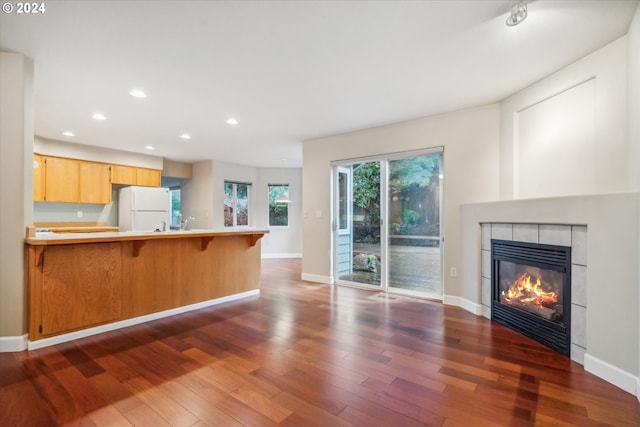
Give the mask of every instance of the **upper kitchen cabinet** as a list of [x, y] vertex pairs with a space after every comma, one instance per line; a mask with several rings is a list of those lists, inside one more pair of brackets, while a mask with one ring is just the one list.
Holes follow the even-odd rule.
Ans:
[[159, 187], [161, 183], [161, 170], [119, 165], [112, 165], [105, 163], [50, 156], [34, 153], [34, 191], [33, 196], [35, 201], [73, 203], [108, 204], [112, 202], [112, 184], [133, 185]]
[[71, 159], [55, 157], [43, 156], [45, 179], [44, 196], [43, 200], [47, 202], [70, 202], [75, 203], [79, 202], [79, 189], [80, 161]]
[[161, 170], [142, 168], [136, 168], [136, 185], [142, 186], [146, 186], [159, 187], [161, 184]]
[[102, 163], [34, 154], [34, 201], [73, 203], [87, 203], [106, 204], [111, 203], [110, 165]]
[[79, 194], [78, 201], [82, 203], [86, 203], [107, 204], [112, 202], [112, 191], [110, 179], [111, 178], [110, 165], [96, 162], [80, 161], [79, 164]]
[[33, 167], [33, 197], [34, 201], [44, 201], [45, 192], [44, 194], [45, 185], [44, 178], [45, 178], [43, 156], [39, 154], [34, 154]]
[[111, 180], [112, 184], [120, 184], [131, 185], [146, 186], [159, 187], [161, 182], [161, 171], [156, 169], [151, 169], [128, 166], [120, 165], [111, 165]]
[[121, 165], [111, 165], [111, 183], [115, 184], [136, 185], [136, 167], [127, 166]]

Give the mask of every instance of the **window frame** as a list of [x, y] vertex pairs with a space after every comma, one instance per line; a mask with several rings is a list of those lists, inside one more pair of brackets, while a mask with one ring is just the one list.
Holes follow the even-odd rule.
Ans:
[[[223, 226], [225, 229], [240, 228], [247, 228], [251, 227], [252, 216], [250, 207], [251, 205], [251, 183], [228, 180], [224, 180], [223, 187]], [[246, 202], [247, 224], [238, 225], [237, 221], [239, 212], [238, 205], [238, 185], [242, 185], [246, 186]], [[226, 214], [225, 210], [227, 205], [227, 195], [226, 188], [228, 184], [232, 185], [231, 207], [232, 213], [232, 225], [226, 225]]]

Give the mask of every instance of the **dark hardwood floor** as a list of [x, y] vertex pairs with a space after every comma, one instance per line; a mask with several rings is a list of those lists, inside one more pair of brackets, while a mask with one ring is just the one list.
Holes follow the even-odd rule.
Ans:
[[508, 329], [459, 309], [428, 301], [384, 295], [356, 289], [315, 284], [300, 281], [300, 260], [263, 260], [262, 295], [34, 351], [0, 354], [0, 426], [43, 426], [62, 425], [103, 426], [426, 426], [640, 426], [640, 405], [637, 398], [586, 372], [583, 367]]

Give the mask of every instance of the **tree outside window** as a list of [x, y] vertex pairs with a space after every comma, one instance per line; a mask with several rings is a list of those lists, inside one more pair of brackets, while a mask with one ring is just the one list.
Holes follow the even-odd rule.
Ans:
[[224, 186], [224, 227], [249, 226], [249, 192], [250, 184], [230, 182], [225, 181]]
[[290, 201], [289, 194], [289, 184], [268, 184], [269, 206], [269, 226], [288, 226], [288, 209]]

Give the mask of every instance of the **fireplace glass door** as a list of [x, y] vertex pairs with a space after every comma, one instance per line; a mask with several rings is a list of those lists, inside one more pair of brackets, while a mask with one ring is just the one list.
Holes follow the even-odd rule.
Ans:
[[563, 273], [549, 269], [531, 266], [512, 262], [500, 261], [498, 272], [499, 281], [498, 297], [500, 303], [525, 311], [555, 323], [563, 325]]
[[491, 239], [492, 271], [492, 319], [541, 343], [567, 356], [570, 352], [571, 294], [571, 247]]

